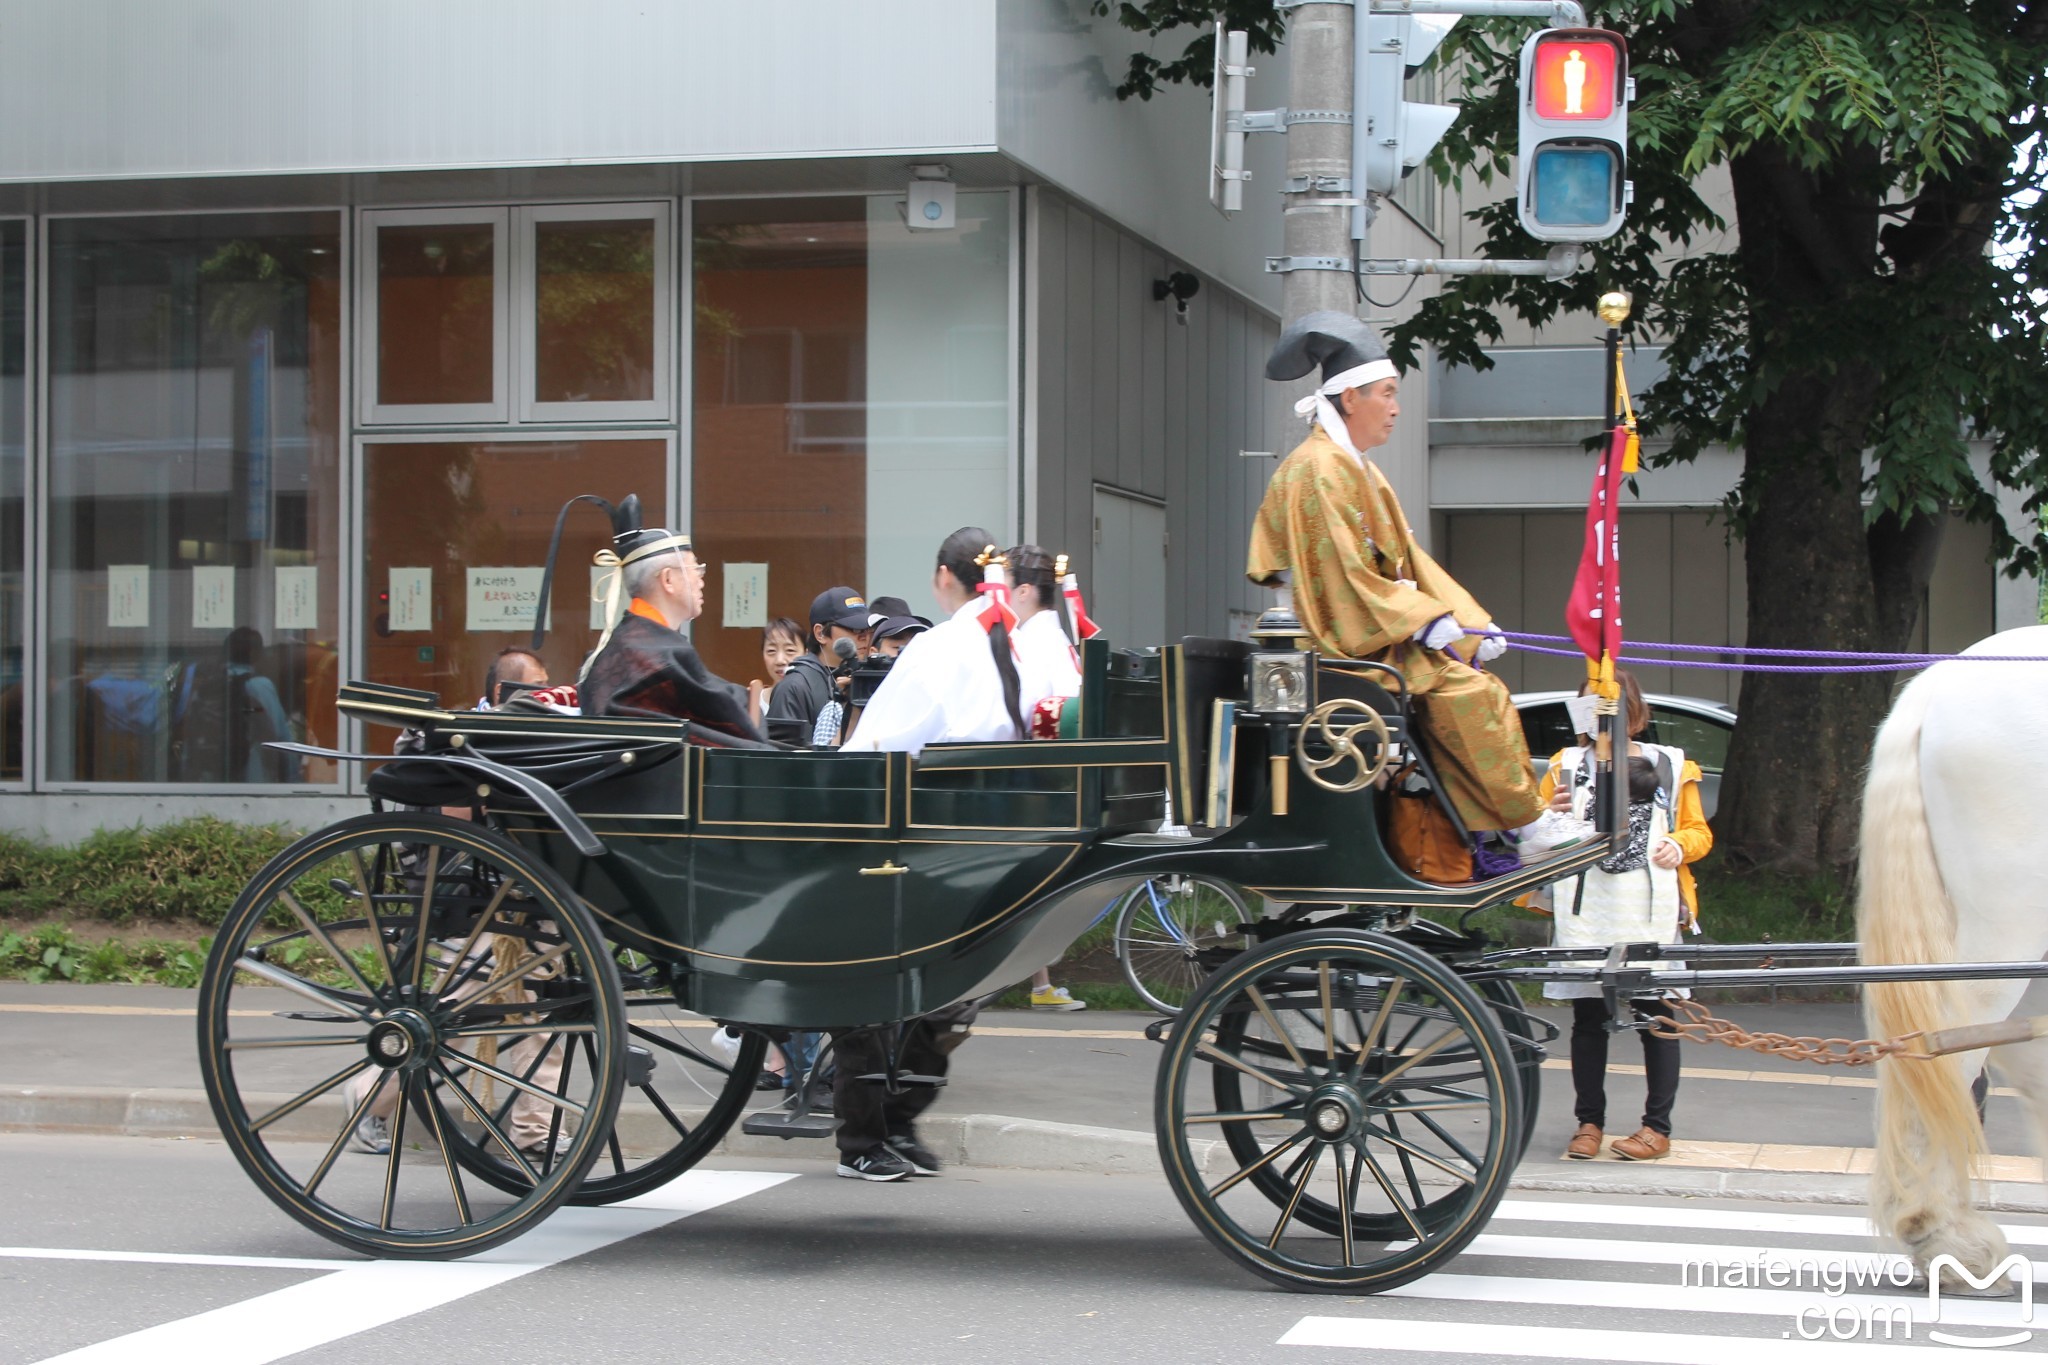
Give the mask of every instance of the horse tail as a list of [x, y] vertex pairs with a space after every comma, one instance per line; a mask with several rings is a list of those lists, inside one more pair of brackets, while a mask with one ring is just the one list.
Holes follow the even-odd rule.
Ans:
[[[1956, 912], [1943, 881], [1931, 838], [1921, 780], [1920, 746], [1923, 724], [1935, 694], [1928, 674], [1906, 687], [1878, 733], [1863, 799], [1857, 919], [1862, 962], [1879, 965], [1952, 963], [1956, 950]], [[1872, 1206], [1886, 1222], [1923, 1209], [1933, 1187], [1960, 1184], [1966, 1198], [1972, 1158], [1983, 1149], [1982, 1128], [1958, 1057], [1927, 1061], [1892, 1057], [1878, 1065], [1878, 1156], [1873, 1177]], [[1900, 982], [1865, 986], [1865, 1015], [1875, 1037], [1887, 1038], [1945, 1027], [1955, 1016], [1953, 993], [1948, 982]], [[1894, 1228], [1911, 1244], [1916, 1229]]]

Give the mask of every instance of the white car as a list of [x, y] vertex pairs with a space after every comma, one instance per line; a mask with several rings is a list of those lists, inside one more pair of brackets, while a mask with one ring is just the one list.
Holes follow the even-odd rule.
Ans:
[[[1702, 769], [1701, 799], [1704, 814], [1710, 821], [1716, 812], [1720, 781], [1737, 714], [1728, 704], [1700, 698], [1647, 693], [1643, 696], [1653, 715], [1645, 740], [1682, 749]], [[1577, 742], [1564, 702], [1575, 693], [1563, 691], [1515, 693], [1511, 700], [1521, 715], [1528, 746], [1539, 777], [1547, 767], [1551, 755]]]

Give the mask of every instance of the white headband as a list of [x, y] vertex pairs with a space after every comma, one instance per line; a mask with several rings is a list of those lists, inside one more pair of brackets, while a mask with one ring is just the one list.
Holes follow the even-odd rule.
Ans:
[[1371, 361], [1340, 373], [1325, 382], [1313, 393], [1304, 397], [1295, 404], [1296, 413], [1307, 418], [1316, 412], [1319, 395], [1334, 395], [1351, 388], [1359, 387], [1398, 376], [1398, 371], [1389, 358]]

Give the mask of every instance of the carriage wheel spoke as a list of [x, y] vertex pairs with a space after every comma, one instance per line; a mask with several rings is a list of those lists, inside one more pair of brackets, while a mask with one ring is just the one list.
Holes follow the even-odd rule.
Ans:
[[1460, 1040], [1464, 1035], [1460, 1029], [1450, 1028], [1426, 1045], [1412, 1052], [1404, 1052], [1397, 1054], [1402, 1058], [1398, 1064], [1377, 1078], [1373, 1095], [1385, 1092], [1392, 1081], [1412, 1068]]
[[413, 1079], [409, 1072], [399, 1078], [400, 1092], [393, 1121], [379, 1224], [381, 1230], [390, 1231], [396, 1202], [400, 1163], [402, 1154], [408, 1108], [412, 1093]]
[[524, 1156], [468, 1090], [436, 1059], [431, 1065], [446, 1085], [452, 1089], [471, 1116], [506, 1153], [531, 1184], [538, 1186], [540, 1177]]
[[1368, 1029], [1364, 1032], [1353, 1075], [1357, 1075], [1369, 1061], [1372, 1051], [1378, 1044], [1406, 981], [1405, 977], [1393, 976], [1387, 985], [1378, 1011]]
[[233, 1039], [221, 1043], [224, 1050], [305, 1048], [350, 1045], [362, 1046], [367, 1043], [368, 1034], [349, 1037], [328, 1035], [267, 1038]]
[[[551, 1103], [580, 1117], [585, 1115], [586, 1107], [560, 1094], [535, 1085], [502, 1069], [472, 1057], [465, 1057], [466, 1065], [473, 1070], [525, 1092], [547, 1103]], [[568, 1063], [565, 1058], [565, 1070]]]
[[450, 987], [450, 978], [461, 966], [469, 961], [480, 939], [496, 916], [498, 909], [514, 884], [510, 877], [501, 879], [498, 888], [485, 908], [479, 915], [468, 936], [437, 979], [433, 994], [436, 1004], [445, 997]]
[[1348, 1179], [1345, 1171], [1344, 1146], [1340, 1144], [1331, 1147], [1338, 1195], [1340, 1234], [1345, 1268], [1355, 1268], [1354, 1211], [1358, 1195], [1361, 1165], [1354, 1157]]
[[[559, 1039], [550, 1033], [544, 1040], [533, 1058], [520, 1074], [520, 1080], [532, 1082], [538, 1071], [552, 1053]], [[498, 1107], [494, 1118], [501, 1124], [508, 1123], [511, 1109], [520, 1097], [518, 1093], [508, 1090], [503, 1102]]]
[[1475, 1155], [1460, 1141], [1430, 1117], [1428, 1113], [1415, 1110], [1389, 1110], [1385, 1112], [1410, 1112], [1421, 1123], [1432, 1131], [1442, 1142], [1453, 1150], [1476, 1171], [1483, 1169], [1485, 1162]]
[[625, 1174], [625, 1164], [615, 1125], [611, 1132], [607, 1136], [607, 1148], [610, 1158], [614, 1176], [619, 1176]]
[[1286, 1119], [1294, 1116], [1288, 1112], [1270, 1110], [1257, 1112], [1240, 1111], [1236, 1112], [1217, 1112], [1183, 1115], [1181, 1122], [1188, 1124], [1223, 1123]]
[[1309, 1137], [1309, 1130], [1305, 1127], [1277, 1144], [1208, 1191], [1209, 1198], [1216, 1199], [1243, 1180], [1262, 1169]]
[[1482, 1097], [1468, 1100], [1448, 1100], [1403, 1104], [1387, 1104], [1374, 1106], [1379, 1112], [1420, 1115], [1430, 1111], [1461, 1110], [1491, 1107], [1489, 1101]]
[[303, 1187], [304, 1196], [310, 1200], [314, 1198], [318, 1187], [330, 1170], [380, 1090], [382, 1085], [373, 1082], [347, 1116], [329, 1148]]
[[1335, 1068], [1335, 1055], [1334, 1026], [1329, 961], [1321, 960], [1317, 965], [1321, 1026], [1324, 1046], [1323, 1051], [1323, 1063], [1326, 1068]]
[[[1427, 1235], [1408, 1204], [1404, 1203], [1389, 1179], [1361, 1140], [1355, 1144], [1356, 1158], [1373, 1177], [1390, 1203], [1401, 1216], [1418, 1244], [1427, 1242]], [[1422, 1201], [1418, 1193], [1415, 1206], [1419, 1207]], [[1354, 1174], [1353, 1189], [1357, 1188], [1357, 1181]]]
[[1476, 1185], [1476, 1175], [1438, 1158], [1409, 1142], [1390, 1132], [1375, 1127], [1368, 1122], [1365, 1126], [1369, 1133], [1392, 1146], [1405, 1158], [1415, 1158], [1443, 1171], [1467, 1185]]
[[[563, 1106], [569, 1103], [566, 1097], [572, 1078], [577, 1053], [576, 1040], [572, 1039], [564, 1049], [563, 1065], [558, 1083], [562, 1089], [556, 1095], [557, 1103], [551, 1110], [541, 1157], [541, 1171], [545, 1177], [553, 1170], [558, 1142], [562, 1128]], [[595, 1076], [596, 1068], [594, 1059], [591, 1067]]]
[[454, 1159], [439, 1101], [428, 1087], [422, 1090], [422, 1106], [425, 1110], [449, 1180], [452, 1196], [460, 1221], [466, 1225], [474, 1221], [457, 1165]]
[[365, 1056], [318, 1083], [313, 1087], [251, 1122], [250, 1131], [254, 1133], [260, 1132], [271, 1123], [296, 1111], [307, 1103], [368, 1068], [371, 1064], [369, 1058]]
[[[376, 899], [371, 887], [370, 875], [363, 863], [360, 849], [352, 847], [347, 853], [358, 889], [361, 894], [374, 945], [390, 988], [395, 990], [399, 982], [376, 908]], [[384, 846], [380, 845], [377, 857], [380, 875], [386, 852]]]
[[486, 996], [495, 995], [560, 959], [572, 950], [573, 944], [566, 940], [545, 952], [531, 957], [505, 976], [491, 979], [487, 984], [492, 988], [487, 992], [482, 992], [457, 1006], [445, 1018], [452, 1021], [483, 1002]]
[[278, 897], [354, 984], [372, 1001], [379, 1000], [378, 993], [371, 987], [354, 962], [334, 941], [313, 915], [305, 909], [289, 890], [279, 889]]
[[1308, 1148], [1288, 1171], [1285, 1179], [1293, 1179], [1296, 1171], [1300, 1172], [1299, 1179], [1294, 1183], [1291, 1195], [1283, 1208], [1266, 1245], [1269, 1250], [1276, 1249], [1288, 1223], [1292, 1220], [1318, 1164], [1325, 1144], [1315, 1143]]
[[727, 1076], [732, 1074], [731, 1066], [679, 1040], [661, 1037], [646, 1027], [629, 1023], [627, 1032], [653, 1045], [714, 1069]]
[[1220, 1062], [1275, 1088], [1291, 1094], [1304, 1094], [1309, 1087], [1285, 1082], [1205, 1041], [1197, 1045], [1197, 1053], [1213, 1061]]
[[341, 1011], [364, 1025], [374, 1023], [374, 1018], [366, 1009], [357, 1006], [344, 997], [330, 993], [292, 973], [252, 957], [245, 953], [236, 959], [233, 970], [247, 973], [327, 1007]]
[[434, 893], [436, 889], [440, 866], [441, 846], [437, 843], [429, 845], [425, 873], [415, 920], [412, 948], [412, 999], [416, 1002], [422, 1001], [428, 956], [429, 930]]
[[443, 1033], [443, 1038], [532, 1037], [545, 1033], [549, 1035], [586, 1035], [596, 1033], [596, 1025], [591, 1023], [485, 1025], [448, 1030]]
[[1263, 995], [1255, 986], [1247, 985], [1244, 992], [1274, 1033], [1277, 1040], [1305, 1074], [1310, 1067], [1290, 1036], [1277, 1019]]
[[637, 1087], [670, 1125], [675, 1129], [679, 1136], [686, 1139], [690, 1136], [691, 1130], [674, 1112], [650, 1084]]

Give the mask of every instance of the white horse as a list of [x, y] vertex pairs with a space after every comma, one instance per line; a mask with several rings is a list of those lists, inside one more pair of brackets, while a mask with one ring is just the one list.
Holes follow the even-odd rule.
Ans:
[[[2043, 867], [2041, 788], [2048, 771], [2048, 626], [2006, 631], [1972, 646], [1966, 654], [2042, 657], [2043, 663], [1947, 662], [1931, 667], [1903, 689], [1877, 736], [1862, 812], [1858, 921], [1862, 961], [1877, 964], [2039, 960], [2048, 954], [2048, 870]], [[1878, 1064], [1878, 1139], [1871, 1194], [1873, 1219], [1900, 1240], [1920, 1268], [1944, 1252], [1982, 1276], [2009, 1254], [2005, 1237], [1972, 1200], [1971, 1162], [1985, 1145], [1969, 1086], [1987, 1059], [1995, 1078], [2019, 1091], [2034, 1129], [2036, 1150], [2048, 1157], [2048, 1038], [1934, 1060], [1888, 1059]], [[2031, 983], [2021, 980], [1870, 985], [1864, 989], [1867, 1018], [1875, 1037], [2004, 1020], [2016, 1012]]]

